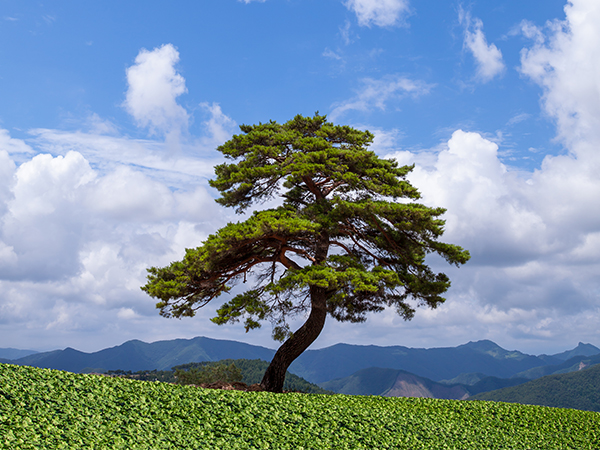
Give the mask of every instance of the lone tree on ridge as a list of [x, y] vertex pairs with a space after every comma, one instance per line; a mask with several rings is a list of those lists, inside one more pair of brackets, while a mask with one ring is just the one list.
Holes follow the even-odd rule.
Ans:
[[[317, 113], [312, 117], [297, 116], [284, 124], [273, 122], [239, 126], [242, 132], [218, 148], [230, 162], [215, 166], [216, 178], [209, 183], [222, 194], [216, 202], [242, 213], [253, 204], [279, 197], [283, 200], [282, 206], [254, 212], [246, 221], [227, 225], [208, 237], [200, 247], [187, 250], [183, 259], [163, 268], [150, 267], [147, 284], [141, 288], [159, 301], [156, 306], [164, 317], [193, 317], [196, 311], [240, 282], [253, 281], [254, 286], [223, 304], [212, 321], [219, 324], [243, 320], [246, 331], [260, 327], [260, 321], [269, 320], [273, 327], [273, 338], [282, 342], [260, 383], [264, 390], [282, 392], [286, 369], [312, 344], [322, 331], [328, 314], [338, 321], [364, 322], [366, 313], [392, 307], [406, 320], [413, 318], [417, 304], [436, 308], [445, 300], [441, 295], [451, 286], [447, 275], [433, 272], [425, 262], [427, 253], [438, 253], [449, 263], [456, 265], [467, 263], [470, 253], [458, 246], [439, 242], [445, 221], [439, 218], [446, 209], [429, 207], [413, 202], [421, 196], [405, 178], [414, 166], [400, 166], [393, 160], [383, 159], [367, 149], [374, 137], [370, 132], [332, 124]], [[290, 332], [288, 318], [307, 312], [309, 317], [298, 330]]]

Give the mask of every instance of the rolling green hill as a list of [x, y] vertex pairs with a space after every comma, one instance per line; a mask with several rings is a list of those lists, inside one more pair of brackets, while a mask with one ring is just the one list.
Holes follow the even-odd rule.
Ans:
[[[584, 410], [600, 412], [600, 364], [580, 371], [563, 374], [546, 376], [517, 386], [479, 394], [469, 398], [476, 400], [488, 400], [565, 408], [574, 408]], [[600, 422], [598, 426], [600, 430]]]
[[600, 413], [501, 403], [365, 396], [282, 394], [214, 390], [156, 382], [148, 382], [12, 365], [0, 364], [0, 448], [25, 450], [58, 448], [71, 449], [87, 448], [136, 449], [296, 449], [412, 449], [574, 449], [583, 450], [600, 448]]

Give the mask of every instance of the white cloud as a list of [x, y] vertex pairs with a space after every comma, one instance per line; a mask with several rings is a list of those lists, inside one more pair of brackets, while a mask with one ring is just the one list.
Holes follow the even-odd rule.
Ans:
[[13, 198], [7, 202], [7, 211], [3, 218], [2, 236], [5, 243], [12, 247], [18, 258], [18, 264], [7, 271], [4, 276], [10, 279], [51, 279], [57, 276], [74, 273], [77, 269], [77, 248], [81, 239], [82, 220], [77, 207], [82, 201], [81, 193], [94, 178], [94, 173], [81, 155], [72, 152], [63, 157], [53, 158], [49, 155], [39, 155], [20, 166], [16, 172], [16, 182], [12, 190]]
[[369, 26], [374, 25], [382, 27], [386, 27], [396, 25], [401, 22], [403, 18], [409, 11], [409, 4], [408, 0], [345, 0], [344, 4], [347, 8], [355, 13], [357, 17], [360, 26]]
[[[163, 265], [181, 257], [184, 248], [197, 246], [207, 235], [231, 219], [231, 214], [222, 210], [208, 193], [205, 180], [187, 189], [172, 190], [158, 177], [149, 177], [134, 167], [120, 165], [102, 170], [94, 169], [80, 152], [62, 149], [66, 155], [39, 154], [19, 166], [15, 165], [8, 152], [0, 150], [0, 171], [12, 176], [0, 178], [0, 192], [9, 193], [0, 199], [0, 311], [3, 323], [33, 329], [37, 334], [49, 329], [57, 341], [81, 332], [113, 335], [110, 331], [126, 332], [132, 321], [159, 319], [152, 301], [138, 288], [144, 284], [146, 268], [152, 265]], [[177, 334], [175, 325], [167, 324], [171, 338]], [[139, 325], [139, 333], [150, 332], [147, 326]], [[128, 140], [122, 139], [121, 146], [126, 146]]]
[[177, 134], [187, 129], [189, 117], [187, 111], [177, 103], [177, 97], [187, 92], [184, 78], [176, 71], [175, 66], [179, 60], [179, 54], [173, 45], [166, 44], [151, 51], [142, 49], [135, 60], [135, 64], [127, 69], [128, 90], [123, 105], [141, 127], [148, 127], [152, 133]]
[[356, 126], [360, 129], [367, 129], [374, 134], [374, 139], [369, 149], [380, 155], [384, 155], [388, 153], [399, 146], [399, 142], [403, 136], [403, 134], [399, 129], [386, 130], [372, 127]]
[[385, 110], [388, 103], [394, 100], [398, 100], [408, 95], [415, 97], [422, 95], [428, 94], [433, 86], [418, 80], [414, 80], [398, 75], [387, 76], [377, 80], [370, 78], [366, 78], [362, 80], [363, 87], [358, 91], [356, 96], [346, 101], [334, 104], [333, 109], [329, 116], [330, 120], [336, 120], [347, 111], [355, 110], [366, 112], [376, 109]]
[[[558, 135], [570, 153], [559, 156], [547, 156], [539, 169], [527, 174], [512, 172], [499, 159], [500, 146], [478, 133], [457, 130], [440, 146], [425, 152], [397, 151], [401, 136], [398, 130], [375, 130], [375, 149], [380, 153], [393, 153], [402, 164], [418, 163], [409, 179], [423, 192], [423, 203], [447, 208], [445, 241], [459, 244], [472, 251], [472, 261], [458, 270], [432, 259], [432, 265], [448, 273], [453, 282], [447, 303], [436, 310], [421, 309], [409, 325], [392, 312], [370, 316], [366, 324], [337, 324], [330, 320], [318, 346], [346, 342], [390, 344], [402, 333], [402, 344], [420, 347], [438, 345], [441, 336], [450, 346], [485, 337], [511, 348], [554, 349], [558, 339], [570, 343], [576, 328], [578, 340], [596, 342], [600, 308], [600, 178], [600, 66], [599, 3], [579, 0], [568, 5], [566, 22], [554, 22], [541, 29], [525, 23], [522, 31], [534, 41], [522, 54], [521, 72], [542, 87], [544, 111], [557, 123]], [[38, 129], [26, 143], [0, 129], [0, 318], [5, 346], [45, 348], [74, 345], [83, 350], [95, 350], [133, 338], [152, 340], [205, 334], [270, 345], [270, 328], [247, 335], [237, 326], [218, 328], [206, 320], [214, 310], [213, 304], [195, 320], [169, 321], [159, 317], [152, 301], [138, 287], [144, 283], [146, 266], [163, 265], [180, 258], [184, 248], [193, 246], [236, 216], [216, 205], [206, 183], [218, 158], [211, 150], [231, 135], [235, 123], [215, 104], [202, 103], [201, 108], [207, 113], [204, 136], [183, 140], [181, 152], [165, 157], [166, 143], [158, 139], [134, 140], [118, 135], [118, 127], [91, 115], [89, 133]], [[353, 98], [335, 105], [332, 115], [391, 108], [402, 97], [424, 95], [432, 86], [398, 76], [366, 80]], [[172, 82], [161, 83], [167, 94], [132, 115], [160, 134], [187, 127], [188, 113], [181, 114]], [[165, 66], [176, 79], [173, 59], [164, 58]], [[527, 117], [518, 114], [510, 122], [515, 123]]]
[[[135, 166], [149, 176], [160, 179], [170, 186], [180, 188], [196, 183], [213, 175], [213, 166], [221, 159], [214, 151], [219, 142], [212, 133], [202, 137], [199, 142], [185, 142], [181, 144], [181, 151], [175, 154], [168, 152], [168, 143], [151, 140], [134, 140], [119, 136], [109, 136], [92, 133], [76, 132], [70, 132], [48, 129], [34, 129], [29, 132], [35, 137], [32, 142], [39, 151], [58, 155], [73, 151], [80, 153], [91, 163], [103, 171], [113, 170], [117, 166], [122, 164]], [[226, 121], [226, 117], [220, 120]]]
[[90, 133], [94, 134], [105, 135], [114, 135], [118, 134], [118, 130], [116, 125], [109, 121], [101, 118], [98, 114], [92, 113], [86, 118], [85, 123], [86, 127]]
[[0, 241], [0, 269], [6, 271], [8, 267], [14, 267], [18, 261], [18, 258], [12, 246], [7, 246], [4, 242]]
[[[459, 343], [471, 338], [467, 334], [479, 328], [481, 335], [516, 348], [533, 347], [538, 349], [561, 340], [572, 343], [574, 329], [580, 341], [597, 342], [597, 324], [600, 319], [600, 187], [600, 67], [597, 63], [600, 59], [600, 4], [594, 1], [572, 0], [565, 8], [566, 20], [551, 22], [541, 29], [529, 23], [522, 23], [522, 33], [534, 42], [521, 52], [521, 72], [539, 85], [543, 91], [542, 105], [545, 111], [556, 123], [558, 137], [568, 150], [568, 155], [546, 156], [540, 168], [529, 174], [515, 173], [504, 168], [497, 156], [498, 146], [476, 133], [456, 132], [432, 161], [431, 153], [415, 154], [404, 151], [395, 154], [402, 163], [417, 162], [417, 168], [410, 178], [423, 193], [425, 202], [446, 207], [447, 231], [444, 238], [462, 245], [472, 252], [473, 258], [464, 268], [448, 271], [454, 284], [448, 302], [436, 311], [419, 311], [412, 325], [426, 330], [434, 324], [445, 329], [453, 342]], [[527, 118], [519, 114], [511, 123]]]
[[566, 20], [548, 23], [545, 29], [537, 28], [527, 22], [522, 24], [523, 33], [534, 40], [533, 47], [522, 50], [520, 71], [542, 87], [544, 93], [543, 104], [547, 113], [557, 121], [558, 135], [573, 153], [580, 157], [598, 155], [597, 144], [600, 140], [600, 73], [600, 30], [597, 25], [600, 20], [600, 3], [593, 0], [572, 0], [565, 8]]
[[209, 119], [203, 123], [205, 129], [207, 133], [206, 137], [202, 141], [202, 147], [207, 148], [214, 149], [229, 139], [233, 134], [237, 127], [237, 125], [235, 121], [223, 113], [219, 104], [215, 103], [210, 104], [206, 102], [200, 104], [200, 107], [205, 111], [209, 113]]
[[120, 319], [124, 319], [128, 320], [133, 319], [137, 317], [137, 315], [133, 309], [131, 308], [121, 308], [116, 316]]
[[525, 345], [540, 346], [551, 338], [568, 340], [573, 328], [577, 327], [579, 339], [594, 340], [593, 318], [600, 319], [600, 284], [596, 275], [600, 269], [600, 255], [597, 251], [600, 232], [600, 178], [591, 176], [587, 164], [572, 157], [548, 158], [543, 167], [526, 178], [507, 169], [498, 158], [498, 145], [475, 133], [458, 130], [432, 160], [432, 153], [417, 154], [404, 151], [394, 155], [403, 164], [415, 162], [417, 166], [409, 178], [423, 195], [422, 202], [432, 206], [442, 206], [447, 209], [444, 240], [458, 244], [468, 249], [472, 255], [471, 261], [459, 269], [450, 268], [433, 258], [430, 263], [449, 274], [453, 282], [447, 303], [435, 311], [419, 311], [411, 327], [416, 326], [415, 336], [434, 325], [443, 328], [455, 344], [471, 339], [474, 333], [523, 349]]
[[254, 2], [258, 2], [261, 3], [267, 1], [265, 0], [237, 0], [246, 4], [248, 4], [254, 1]]
[[[21, 140], [11, 138], [8, 131], [0, 128], [0, 154], [6, 151], [17, 164], [30, 159], [36, 153], [31, 147]], [[14, 162], [7, 162], [6, 157], [0, 156], [0, 170], [2, 170], [3, 165], [6, 164], [14, 165]], [[5, 178], [3, 179], [7, 180], [10, 178]]]
[[139, 171], [135, 171], [128, 167], [118, 167], [116, 170], [99, 179], [93, 189], [89, 193], [86, 203], [93, 206], [93, 210], [102, 216], [121, 221], [145, 222], [163, 219], [171, 216], [173, 200], [169, 188], [160, 182], [148, 178]]
[[352, 33], [350, 29], [351, 28], [351, 24], [349, 21], [345, 21], [344, 26], [340, 26], [339, 29], [340, 35], [345, 44], [348, 45], [352, 43], [353, 41], [352, 37]]
[[12, 198], [12, 193], [11, 191], [14, 184], [14, 174], [16, 169], [16, 165], [10, 157], [7, 151], [0, 147], [0, 215], [5, 211], [5, 206], [8, 200]]
[[477, 18], [472, 19], [470, 13], [466, 13], [461, 8], [459, 11], [459, 20], [464, 27], [464, 47], [468, 49], [474, 56], [477, 66], [477, 78], [483, 82], [487, 82], [504, 72], [505, 68], [501, 51], [493, 44], [488, 44], [485, 36], [483, 32], [483, 24], [481, 20]]
[[327, 48], [323, 51], [322, 56], [340, 61], [343, 59], [339, 54], [335, 52], [328, 48]]
[[[66, 131], [40, 128], [29, 131], [31, 138], [25, 141], [11, 137], [7, 130], [0, 129], [0, 318], [3, 342], [7, 345], [45, 349], [74, 344], [82, 350], [96, 350], [101, 346], [118, 344], [129, 338], [156, 339], [209, 334], [243, 338], [243, 330], [218, 328], [205, 320], [182, 322], [165, 320], [158, 315], [153, 300], [139, 289], [145, 282], [147, 267], [165, 265], [182, 257], [185, 248], [197, 246], [212, 232], [236, 218], [233, 211], [225, 210], [214, 202], [215, 192], [208, 187], [207, 179], [214, 176], [214, 167], [223, 157], [214, 149], [233, 135], [236, 124], [216, 103], [200, 103], [203, 114], [199, 136], [190, 136], [187, 127], [191, 116], [176, 100], [186, 91], [185, 81], [175, 69], [179, 56], [173, 45], [166, 45], [152, 51], [142, 50], [127, 72], [128, 88], [124, 106], [140, 126], [149, 128], [155, 136], [148, 139], [132, 139], [120, 134], [119, 127], [92, 112], [81, 124], [86, 131]], [[270, 342], [270, 330], [255, 334], [265, 342]], [[212, 305], [201, 316], [213, 316], [215, 309]], [[171, 151], [174, 137], [178, 140], [177, 152]]]
[[522, 122], [529, 119], [531, 116], [531, 114], [525, 113], [521, 113], [517, 114], [508, 120], [510, 121], [507, 122], [507, 126], [512, 126]]
[[400, 155], [404, 163], [417, 162], [418, 166], [410, 177], [423, 193], [424, 201], [431, 205], [441, 205], [447, 209], [447, 234], [455, 241], [462, 242], [476, 256], [471, 264], [483, 263], [487, 264], [493, 260], [503, 265], [506, 258], [519, 259], [538, 256], [543, 244], [540, 240], [543, 230], [541, 219], [523, 201], [519, 189], [526, 185], [524, 181], [514, 176], [498, 159], [498, 145], [484, 138], [477, 133], [469, 133], [459, 130], [454, 133], [443, 150], [438, 153], [433, 165], [430, 156], [424, 161], [427, 165], [420, 164], [420, 155], [413, 155], [408, 161], [406, 154]]

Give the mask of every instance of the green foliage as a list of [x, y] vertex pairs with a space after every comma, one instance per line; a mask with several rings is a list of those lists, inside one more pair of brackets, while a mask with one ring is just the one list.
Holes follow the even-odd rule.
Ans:
[[209, 390], [194, 387], [146, 382], [2, 364], [0, 368], [0, 449], [67, 449], [80, 448], [141, 449], [409, 449], [596, 449], [600, 447], [600, 414], [592, 412], [489, 402], [474, 402], [405, 398], [395, 398], [328, 395], [282, 394]]
[[338, 321], [364, 322], [367, 313], [381, 311], [388, 305], [406, 319], [412, 318], [419, 303], [434, 308], [444, 301], [442, 295], [450, 286], [449, 278], [443, 273], [434, 273], [426, 263], [426, 255], [435, 252], [451, 264], [465, 264], [470, 254], [460, 247], [437, 241], [444, 231], [443, 208], [432, 208], [416, 203], [421, 194], [405, 179], [413, 166], [399, 167], [395, 160], [381, 158], [367, 148], [374, 138], [370, 132], [333, 124], [317, 114], [313, 117], [298, 116], [282, 125], [274, 122], [240, 126], [242, 132], [218, 148], [229, 161], [215, 167], [216, 178], [209, 183], [222, 194], [217, 202], [242, 212], [254, 204], [279, 196], [284, 201], [281, 206], [256, 212], [243, 222], [229, 224], [208, 237], [200, 247], [186, 250], [184, 258], [165, 267], [148, 269], [148, 282], [142, 289], [157, 300], [161, 315], [168, 317], [193, 316], [198, 308], [232, 289], [235, 284], [251, 276], [254, 286], [223, 304], [212, 321], [219, 324], [243, 320], [246, 331], [259, 327], [261, 322], [267, 320], [273, 324], [273, 337], [278, 340], [289, 338], [288, 318], [311, 309], [315, 289], [324, 296], [328, 313]]
[[222, 362], [218, 363], [201, 365], [200, 367], [193, 367], [186, 370], [180, 368], [175, 370], [175, 376], [179, 384], [190, 385], [197, 385], [219, 382], [230, 383], [242, 381], [242, 371], [232, 362], [228, 365]]

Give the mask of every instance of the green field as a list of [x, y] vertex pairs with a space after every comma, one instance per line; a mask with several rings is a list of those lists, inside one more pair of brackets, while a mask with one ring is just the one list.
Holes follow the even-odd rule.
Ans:
[[503, 403], [335, 395], [250, 393], [210, 390], [193, 387], [80, 374], [21, 366], [0, 364], [0, 448], [5, 449], [216, 449], [526, 449], [600, 449], [600, 413]]

